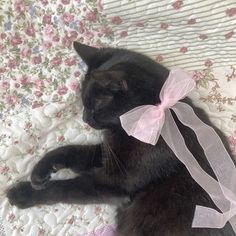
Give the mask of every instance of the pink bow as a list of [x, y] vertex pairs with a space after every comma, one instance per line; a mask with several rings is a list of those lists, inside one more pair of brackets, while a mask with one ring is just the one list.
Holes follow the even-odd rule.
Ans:
[[[165, 141], [179, 159], [186, 167], [193, 178], [209, 195], [215, 204], [222, 212], [221, 213], [211, 208], [200, 206], [196, 206], [192, 227], [217, 228], [222, 228], [229, 220], [236, 233], [236, 168], [231, 158], [227, 152], [221, 140], [212, 127], [208, 126], [198, 118], [191, 107], [187, 104], [179, 101], [185, 97], [190, 92], [195, 88], [195, 81], [185, 72], [179, 69], [173, 69], [170, 73], [160, 93], [161, 104], [157, 105], [146, 105], [137, 107], [130, 111], [124, 114], [120, 117], [121, 125], [128, 134], [144, 142], [156, 145], [160, 134]], [[205, 172], [200, 166], [192, 154], [188, 149], [182, 136], [173, 118], [169, 109], [173, 110], [180, 121], [185, 125], [191, 128], [195, 133], [199, 142], [203, 149], [206, 157], [212, 168], [218, 180], [217, 181]]]

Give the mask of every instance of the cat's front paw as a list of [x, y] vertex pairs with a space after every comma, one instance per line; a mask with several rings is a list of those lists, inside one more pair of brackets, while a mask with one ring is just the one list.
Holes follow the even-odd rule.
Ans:
[[39, 167], [36, 165], [32, 172], [31, 177], [31, 184], [34, 189], [39, 190], [46, 188], [47, 185], [50, 180], [52, 171], [45, 169], [43, 169]]
[[33, 189], [30, 182], [21, 182], [19, 183], [7, 191], [7, 198], [8, 198], [11, 205], [14, 205], [18, 207], [19, 208], [23, 209], [31, 207], [37, 204], [38, 194], [37, 195], [36, 190]]

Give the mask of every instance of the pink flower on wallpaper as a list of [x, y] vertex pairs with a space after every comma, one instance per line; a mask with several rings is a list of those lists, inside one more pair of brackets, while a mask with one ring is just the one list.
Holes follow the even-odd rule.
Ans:
[[169, 27], [168, 23], [162, 22], [160, 24], [160, 28], [163, 29], [167, 29]]
[[175, 1], [172, 5], [172, 7], [176, 10], [180, 9], [182, 7], [183, 3], [183, 2], [184, 1], [179, 0]]
[[59, 95], [63, 95], [67, 94], [68, 88], [65, 86], [58, 86], [57, 91]]
[[47, 37], [52, 38], [54, 35], [54, 27], [51, 25], [46, 25], [44, 29], [44, 32]]
[[234, 155], [236, 155], [236, 130], [235, 130], [233, 135], [232, 135], [228, 137], [228, 141], [231, 149]]
[[83, 32], [85, 27], [85, 25], [83, 21], [79, 21], [77, 24], [77, 25], [79, 28], [79, 30]]
[[26, 85], [30, 82], [30, 80], [28, 76], [24, 75], [23, 75], [20, 80], [21, 85], [25, 86]]
[[180, 52], [182, 53], [186, 53], [188, 50], [188, 48], [184, 46], [180, 48]]
[[200, 71], [196, 70], [198, 71], [193, 71], [192, 76], [193, 80], [197, 81], [203, 79], [205, 76], [205, 74]]
[[85, 17], [85, 19], [91, 22], [96, 22], [97, 18], [96, 13], [97, 12], [93, 11], [89, 10], [91, 11], [86, 12]]
[[236, 7], [232, 8], [230, 8], [226, 10], [226, 15], [230, 17], [236, 16]]
[[30, 122], [25, 122], [25, 124], [24, 129], [27, 130], [31, 128], [32, 127], [32, 123]]
[[75, 77], [79, 77], [81, 75], [80, 71], [76, 71], [74, 74]]
[[3, 52], [5, 48], [6, 47], [2, 44], [0, 44], [0, 52]]
[[[8, 215], [8, 221], [12, 222], [12, 220], [13, 222], [16, 217], [15, 214], [12, 213]], [[1, 172], [0, 171], [0, 173], [1, 173]]]
[[113, 18], [112, 16], [111, 22], [116, 25], [118, 25], [122, 23], [122, 19], [118, 16], [114, 16]]
[[196, 19], [194, 18], [190, 19], [189, 19], [187, 23], [189, 25], [195, 24], [196, 23]]
[[25, 33], [29, 36], [34, 37], [35, 35], [35, 30], [33, 26], [34, 25], [32, 25], [28, 26], [25, 30]]
[[6, 90], [10, 88], [10, 86], [9, 82], [5, 81], [4, 80], [1, 84], [1, 88], [2, 88]]
[[19, 83], [15, 83], [14, 86], [15, 88], [19, 88], [20, 86], [20, 84]]
[[34, 95], [37, 97], [41, 97], [42, 96], [42, 92], [38, 91], [34, 91]]
[[22, 40], [20, 36], [18, 35], [14, 35], [16, 36], [12, 37], [11, 42], [12, 46], [16, 46], [20, 44], [22, 44]]
[[43, 44], [43, 48], [47, 50], [52, 47], [52, 43], [50, 42], [44, 42]]
[[8, 64], [7, 64], [9, 68], [14, 69], [16, 68], [17, 64], [17, 63], [16, 59], [9, 59], [8, 62]]
[[50, 62], [53, 66], [57, 66], [61, 64], [62, 62], [62, 58], [57, 56], [53, 58]]
[[70, 47], [70, 46], [72, 43], [71, 39], [70, 39], [67, 35], [63, 37], [62, 40], [62, 45], [66, 48]]
[[200, 39], [204, 40], [208, 38], [209, 37], [205, 34], [200, 34], [199, 37]]
[[75, 65], [76, 61], [75, 57], [73, 57], [65, 59], [64, 63], [66, 64], [64, 65], [70, 66]]
[[128, 32], [126, 31], [122, 31], [120, 34], [121, 37], [127, 37], [128, 36]]
[[6, 70], [6, 68], [4, 67], [0, 67], [0, 73], [4, 73]]
[[60, 40], [60, 39], [59, 35], [56, 35], [52, 37], [53, 42], [59, 42]]
[[21, 51], [21, 56], [24, 57], [30, 57], [30, 56], [32, 52], [33, 51], [29, 48], [23, 48]]
[[43, 18], [43, 22], [44, 26], [46, 24], [51, 24], [51, 15], [44, 15]]
[[65, 140], [64, 136], [58, 136], [57, 139], [58, 142], [63, 142]]
[[68, 33], [68, 37], [74, 40], [78, 37], [78, 33], [75, 31], [71, 31]]
[[40, 90], [44, 87], [44, 83], [43, 80], [37, 79], [39, 80], [34, 81], [35, 88]]
[[69, 224], [73, 224], [74, 222], [75, 221], [73, 216], [66, 222]]
[[159, 56], [158, 54], [155, 58], [156, 62], [160, 63], [161, 62], [163, 61], [163, 56], [159, 54]]
[[135, 25], [138, 27], [144, 27], [144, 22], [137, 22]]
[[94, 33], [90, 32], [92, 31], [86, 30], [83, 35], [87, 40], [91, 40], [94, 36]]
[[48, 0], [40, 0], [43, 5], [47, 5], [48, 4]]
[[33, 110], [34, 109], [40, 107], [44, 106], [43, 105], [41, 102], [35, 101], [34, 101], [32, 105]]
[[230, 33], [225, 34], [225, 38], [228, 39], [233, 38], [231, 37], [235, 34], [234, 33], [233, 31], [228, 32]]
[[5, 39], [6, 38], [6, 34], [5, 33], [1, 33], [0, 35], [1, 39]]
[[16, 0], [14, 4], [14, 8], [17, 13], [23, 13], [25, 10], [25, 2], [22, 0]]
[[67, 24], [71, 23], [74, 19], [74, 15], [71, 14], [67, 12], [63, 14], [61, 20], [62, 18], [62, 21], [66, 24]]
[[38, 232], [38, 236], [42, 236], [45, 235], [45, 230], [44, 229], [40, 227]]
[[0, 53], [4, 51], [5, 47], [3, 44], [0, 44]]
[[40, 64], [42, 61], [42, 60], [41, 56], [36, 56], [32, 58], [32, 63], [36, 65], [36, 64]]
[[102, 0], [97, 0], [97, 3], [96, 1], [98, 11], [102, 12], [103, 10]]
[[68, 5], [70, 2], [70, 0], [61, 0], [61, 3], [65, 5]]
[[102, 208], [100, 206], [96, 206], [95, 209], [95, 213], [97, 216], [100, 212], [101, 213]]
[[213, 64], [213, 62], [209, 59], [208, 58], [205, 62], [205, 66], [208, 67], [212, 66]]
[[72, 80], [69, 84], [69, 88], [73, 91], [77, 91], [79, 87], [79, 82], [75, 80], [73, 82]]
[[[5, 175], [9, 172], [10, 168], [7, 166], [0, 166], [0, 174]], [[12, 221], [16, 218], [14, 216], [16, 215], [12, 214], [8, 217], [8, 221]]]
[[113, 32], [111, 27], [107, 26], [108, 27], [104, 27], [100, 29], [100, 32], [104, 35], [108, 36], [109, 35], [113, 33], [111, 32]]
[[6, 98], [6, 103], [10, 105], [15, 105], [16, 104], [18, 99], [16, 95], [7, 95]]

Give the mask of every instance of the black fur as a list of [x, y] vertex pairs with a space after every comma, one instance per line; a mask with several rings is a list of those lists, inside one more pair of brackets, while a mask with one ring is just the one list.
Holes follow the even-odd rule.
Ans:
[[[103, 49], [97, 49], [78, 43], [74, 43], [75, 49], [89, 67], [82, 85], [82, 99], [84, 106], [83, 119], [94, 128], [104, 130], [104, 140], [101, 144], [92, 146], [82, 146], [78, 145], [62, 147], [50, 152], [35, 166], [31, 176], [31, 182], [24, 182], [20, 183], [8, 191], [7, 195], [11, 204], [23, 208], [31, 207], [37, 204], [53, 204], [58, 202], [83, 204], [100, 203], [119, 204], [117, 212], [117, 236], [123, 236], [235, 236], [229, 223], [222, 229], [193, 229], [191, 225], [196, 204], [216, 208], [210, 198], [190, 176], [188, 172], [161, 138], [155, 146], [143, 143], [127, 135], [121, 128], [119, 119], [120, 115], [137, 106], [147, 104], [155, 104], [159, 102], [159, 92], [170, 71], [146, 57], [137, 53], [122, 49], [107, 48]], [[195, 135], [191, 130], [180, 123], [173, 114], [177, 124], [189, 148], [204, 169], [213, 176], [206, 160], [202, 149], [199, 145]], [[81, 174], [77, 178], [69, 180], [49, 181], [51, 173], [62, 168], [69, 168]], [[198, 116], [206, 123], [212, 125], [203, 110], [195, 107], [188, 98], [184, 101], [191, 104]], [[217, 130], [222, 139], [229, 150], [222, 133]]]

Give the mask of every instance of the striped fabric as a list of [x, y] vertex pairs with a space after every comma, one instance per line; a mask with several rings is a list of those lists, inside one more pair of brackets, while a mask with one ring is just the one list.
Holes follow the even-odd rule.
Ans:
[[154, 58], [169, 67], [178, 66], [187, 69], [201, 69], [207, 66], [215, 65], [213, 67], [236, 64], [236, 0], [230, 0], [225, 1], [219, 0], [185, 0], [181, 1], [165, 0], [104, 0], [104, 11], [112, 21], [118, 23], [113, 26], [113, 32], [115, 32], [116, 46], [123, 47], [135, 50], [146, 54]]

